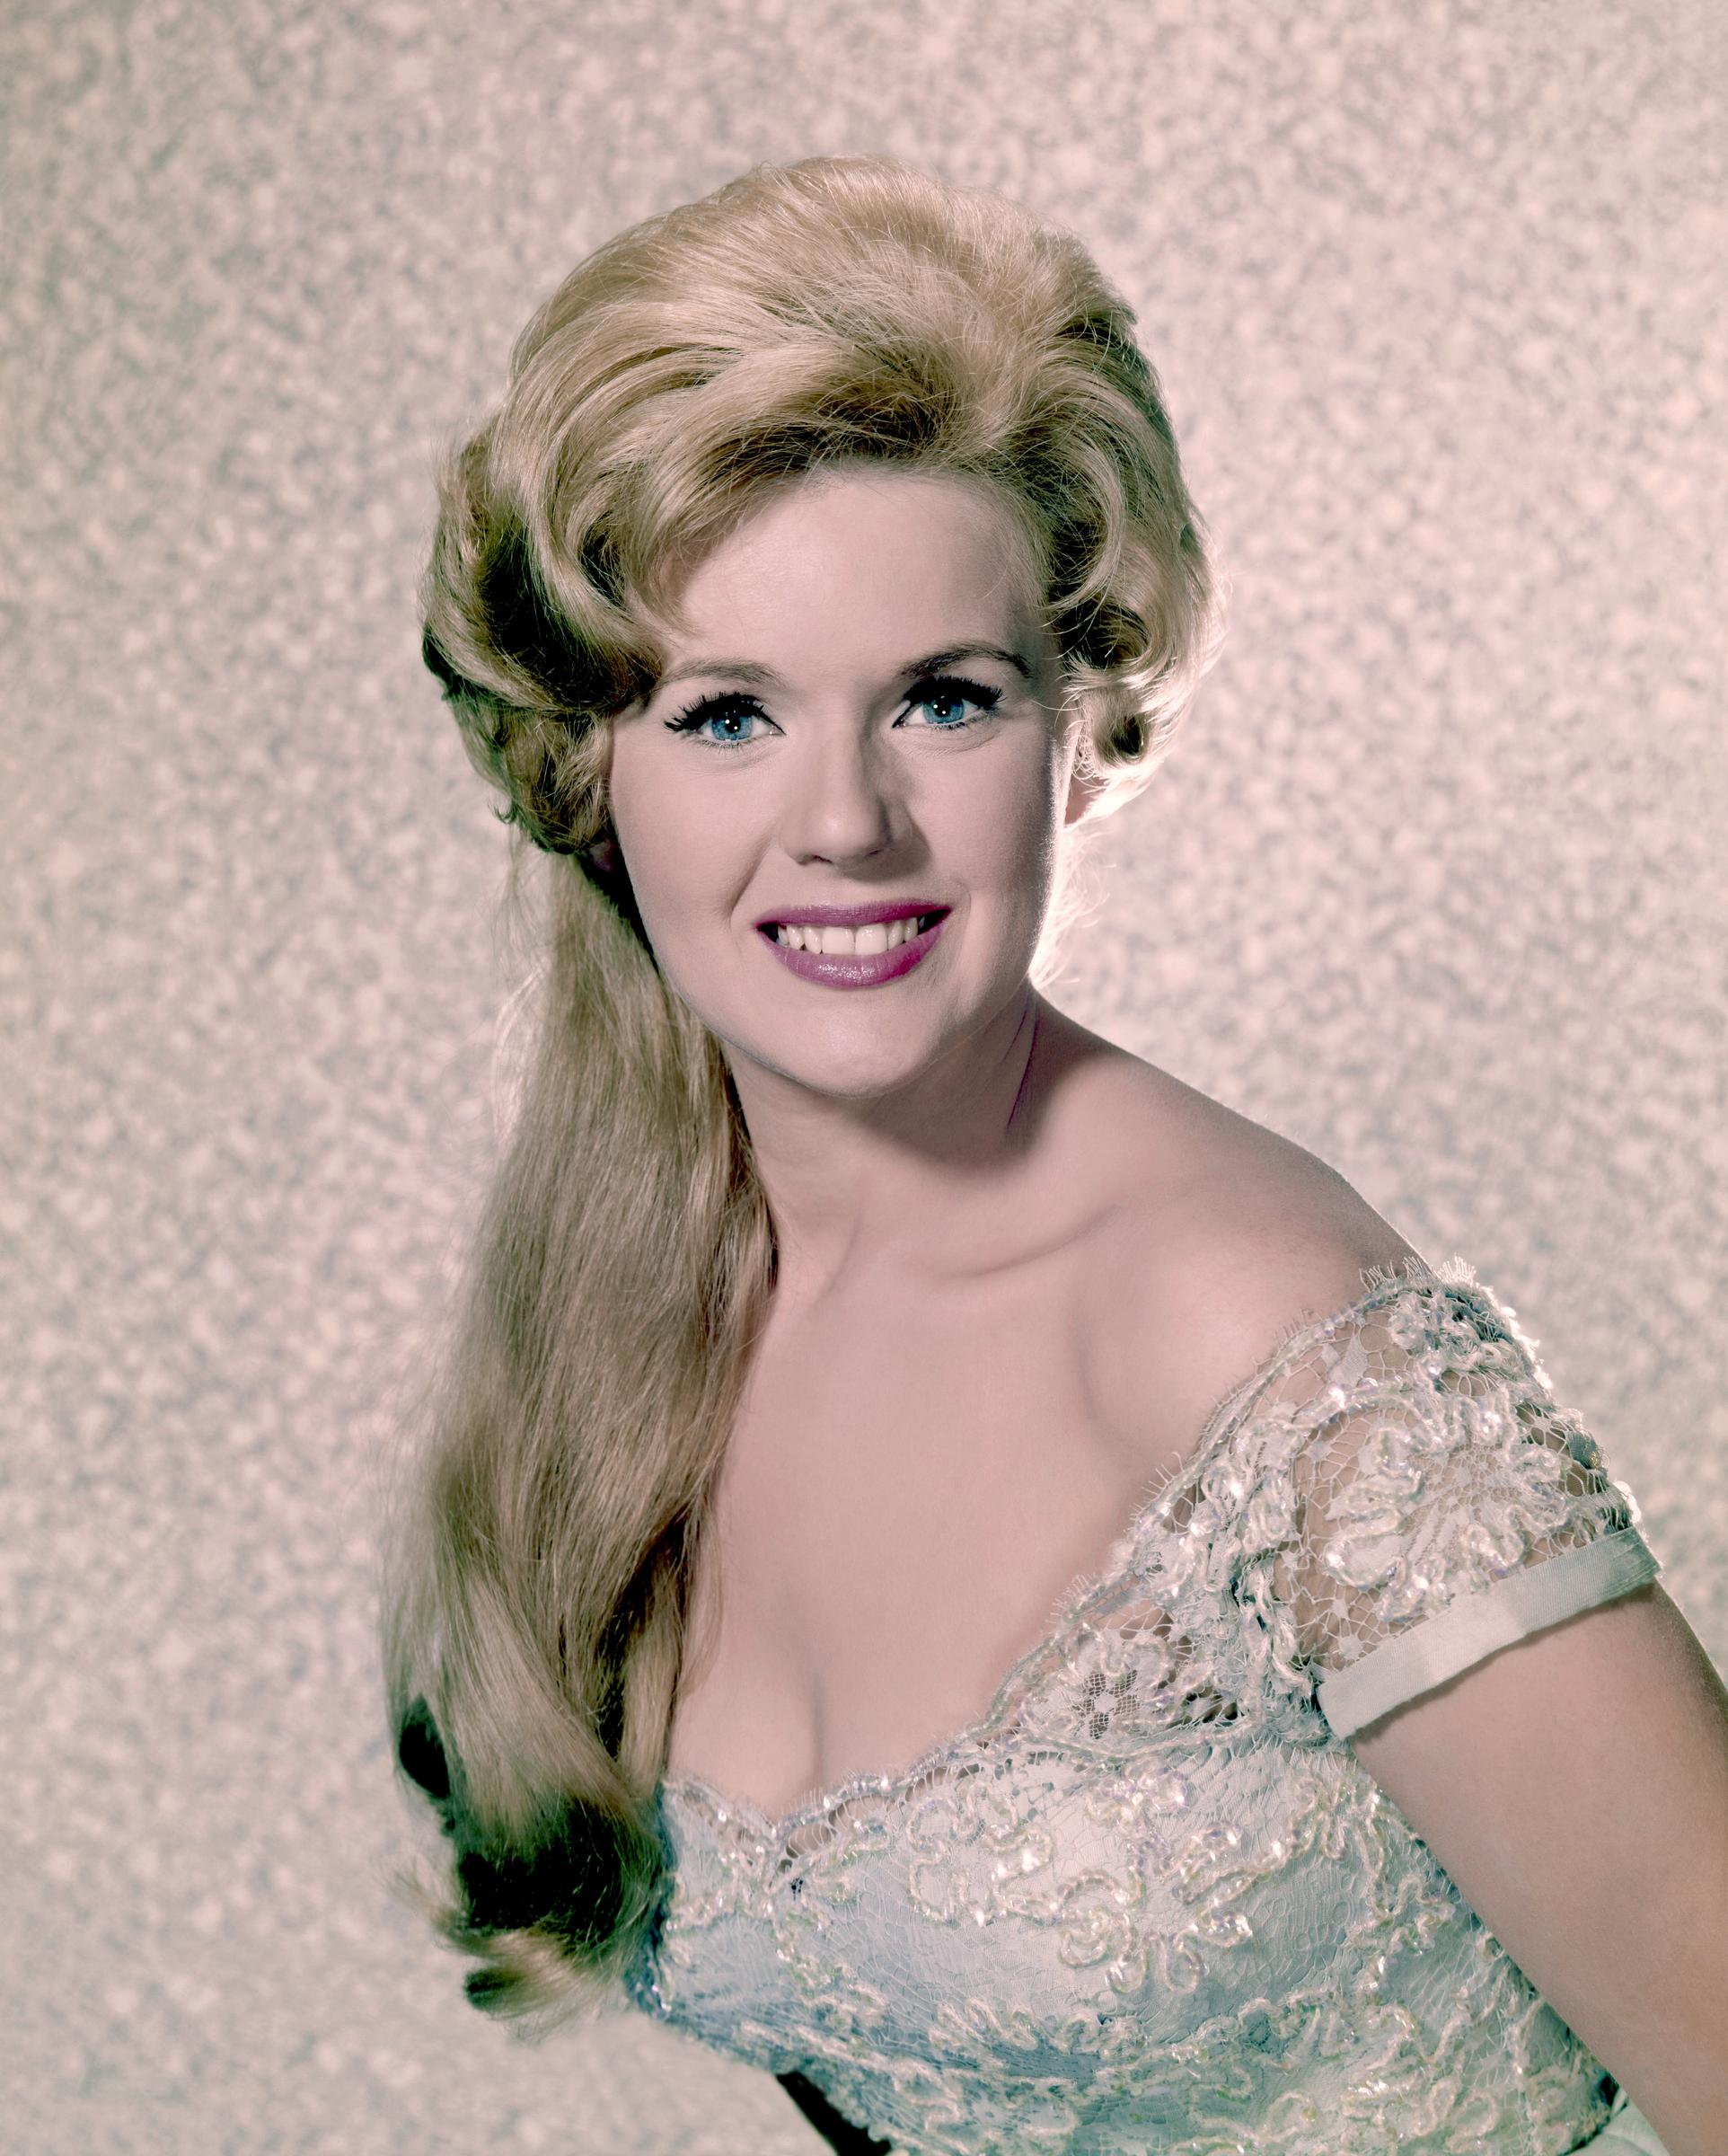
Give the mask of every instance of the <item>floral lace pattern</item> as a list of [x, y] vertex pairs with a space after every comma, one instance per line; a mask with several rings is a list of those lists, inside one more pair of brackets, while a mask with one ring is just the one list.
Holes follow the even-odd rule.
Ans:
[[911, 2155], [1230, 2156], [1376, 2156], [1392, 2151], [1555, 2156], [1586, 2145], [1605, 2122], [1616, 2084], [1512, 1964], [1318, 1710], [1318, 1682], [1531, 1564], [1636, 1525], [1637, 1509], [1575, 1416], [1559, 1408], [1513, 1313], [1459, 1259], [1364, 1273], [1369, 1291], [1345, 1312], [1300, 1327], [1214, 1412], [1189, 1459], [1133, 1519], [1105, 1565], [1004, 1681], [985, 1718], [894, 1775], [856, 1777], [776, 1821], [692, 1777], [661, 1785], [671, 1883], [654, 1940], [628, 1986], [635, 2005], [771, 2072], [803, 2072], [844, 2116]]

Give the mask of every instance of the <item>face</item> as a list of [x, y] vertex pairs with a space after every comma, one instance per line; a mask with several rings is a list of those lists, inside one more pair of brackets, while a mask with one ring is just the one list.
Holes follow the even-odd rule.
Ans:
[[[986, 484], [943, 475], [853, 470], [798, 480], [775, 495], [694, 568], [680, 595], [687, 621], [651, 696], [613, 721], [608, 773], [613, 826], [657, 960], [675, 990], [725, 1045], [736, 1073], [742, 1060], [816, 1091], [855, 1099], [888, 1092], [916, 1078], [1023, 995], [1051, 890], [1061, 826], [1085, 804], [1071, 783], [1073, 744], [1059, 725], [1059, 657], [1037, 614], [1030, 551], [1008, 507]], [[776, 950], [773, 923], [805, 924], [826, 907], [861, 907], [875, 921], [913, 904], [943, 916], [918, 942], [869, 957], [904, 928], [860, 930], [851, 967], [794, 968]], [[887, 974], [853, 985], [839, 975]]]

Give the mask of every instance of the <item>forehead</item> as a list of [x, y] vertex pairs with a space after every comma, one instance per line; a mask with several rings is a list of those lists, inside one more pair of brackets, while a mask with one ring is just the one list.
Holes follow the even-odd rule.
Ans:
[[669, 665], [725, 635], [727, 652], [739, 658], [769, 656], [732, 648], [749, 634], [796, 647], [818, 634], [825, 644], [942, 645], [968, 638], [1005, 642], [1036, 628], [1040, 596], [1031, 546], [1013, 510], [989, 482], [957, 475], [851, 469], [800, 477], [778, 490], [693, 567], [678, 596], [686, 627], [670, 639]]

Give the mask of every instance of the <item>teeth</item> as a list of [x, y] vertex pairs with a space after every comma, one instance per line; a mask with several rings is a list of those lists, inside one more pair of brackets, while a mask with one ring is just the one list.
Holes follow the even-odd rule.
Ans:
[[856, 928], [783, 923], [776, 926], [777, 940], [795, 949], [824, 954], [875, 955], [897, 947], [918, 933], [918, 919], [905, 916], [892, 922], [868, 923]]

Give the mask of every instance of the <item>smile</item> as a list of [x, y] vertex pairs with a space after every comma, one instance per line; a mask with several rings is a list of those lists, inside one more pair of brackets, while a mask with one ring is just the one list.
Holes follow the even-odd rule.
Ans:
[[858, 924], [854, 927], [784, 923], [764, 923], [760, 932], [778, 959], [803, 978], [834, 987], [866, 987], [897, 978], [920, 964], [939, 941], [948, 915], [946, 912]]
[[771, 924], [775, 941], [794, 949], [825, 955], [877, 955], [912, 939], [940, 917], [936, 912], [861, 924], [854, 927], [784, 923]]

